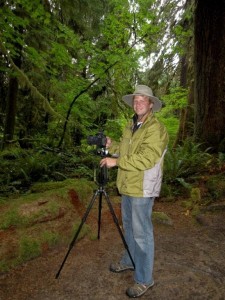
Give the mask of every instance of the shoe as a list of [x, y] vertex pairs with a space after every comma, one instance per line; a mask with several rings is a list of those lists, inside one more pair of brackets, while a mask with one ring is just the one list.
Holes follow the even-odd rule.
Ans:
[[132, 266], [123, 265], [119, 263], [112, 263], [109, 268], [110, 271], [113, 272], [118, 273], [128, 270], [134, 270], [134, 267]]
[[149, 288], [153, 287], [154, 283], [154, 280], [151, 284], [147, 285], [142, 284], [138, 283], [136, 283], [131, 287], [126, 290], [126, 294], [131, 298], [136, 298], [142, 296]]

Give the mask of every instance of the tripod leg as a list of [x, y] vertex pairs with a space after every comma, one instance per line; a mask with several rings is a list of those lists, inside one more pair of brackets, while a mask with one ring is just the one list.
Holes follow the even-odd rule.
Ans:
[[100, 234], [101, 220], [102, 203], [102, 192], [100, 189], [99, 200], [99, 207], [98, 222], [98, 239], [100, 239]]
[[77, 231], [75, 234], [75, 235], [69, 246], [69, 248], [60, 267], [55, 277], [56, 279], [58, 278], [63, 267], [66, 261], [69, 254], [73, 247], [80, 232], [82, 228], [82, 227], [86, 220], [94, 203], [97, 196], [99, 192], [99, 190], [97, 190], [93, 196], [89, 205], [84, 215]]
[[105, 191], [103, 190], [108, 206], [113, 217], [114, 223], [115, 223], [117, 227], [122, 240], [125, 248], [127, 251], [132, 263], [134, 268], [135, 268], [135, 264], [132, 257], [127, 244], [125, 240], [124, 236], [121, 229], [119, 225], [118, 219], [115, 214], [113, 207], [110, 201], [109, 197]]

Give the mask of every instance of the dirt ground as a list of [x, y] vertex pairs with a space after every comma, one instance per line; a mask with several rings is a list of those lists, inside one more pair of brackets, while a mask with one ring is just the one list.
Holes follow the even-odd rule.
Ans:
[[[98, 300], [129, 299], [125, 294], [125, 289], [133, 284], [133, 272], [129, 271], [119, 274], [110, 273], [108, 266], [113, 261], [118, 261], [121, 253], [124, 248], [121, 238], [109, 212], [104, 211], [102, 215], [101, 235], [99, 240], [91, 240], [87, 238], [75, 243], [58, 278], [55, 277], [69, 247], [60, 247], [47, 251], [44, 255], [17, 268], [8, 273], [0, 274], [0, 300], [68, 300], [77, 299]], [[155, 240], [155, 259], [154, 274], [155, 286], [140, 299], [177, 300], [194, 299], [225, 300], [225, 261], [224, 257], [225, 251], [225, 212], [201, 216], [199, 220], [201, 224], [195, 222], [191, 216], [187, 214], [179, 203], [175, 204], [156, 202], [154, 210], [165, 212], [172, 220], [172, 225], [154, 224]]]

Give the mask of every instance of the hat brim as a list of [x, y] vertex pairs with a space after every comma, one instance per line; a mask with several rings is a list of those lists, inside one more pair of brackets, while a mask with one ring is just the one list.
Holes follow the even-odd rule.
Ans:
[[[148, 96], [152, 101], [154, 103], [153, 108], [152, 107], [153, 112], [157, 112], [161, 110], [162, 106], [162, 103], [157, 97], [151, 96], [148, 95]], [[133, 97], [139, 94], [128, 94], [130, 95], [126, 95], [122, 97], [123, 100], [128, 106], [133, 107]]]

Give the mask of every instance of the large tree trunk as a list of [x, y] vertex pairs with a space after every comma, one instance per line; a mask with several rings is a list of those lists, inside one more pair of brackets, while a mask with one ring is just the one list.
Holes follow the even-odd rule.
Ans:
[[214, 152], [225, 150], [224, 144], [225, 138], [225, 54], [225, 0], [196, 0], [195, 23], [195, 134], [196, 140], [204, 143], [206, 147], [211, 147]]

